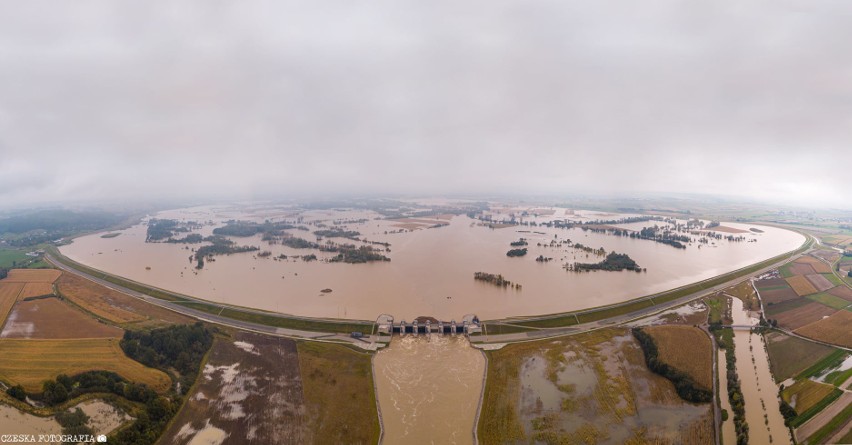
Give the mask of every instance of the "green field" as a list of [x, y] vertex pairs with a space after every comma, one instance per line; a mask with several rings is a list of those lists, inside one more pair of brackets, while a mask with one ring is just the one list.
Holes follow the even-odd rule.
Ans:
[[0, 249], [0, 268], [9, 268], [16, 267], [20, 263], [30, 259], [30, 257], [27, 257], [22, 251], [10, 249]]
[[806, 296], [806, 298], [832, 308], [837, 309], [841, 309], [845, 308], [851, 304], [850, 302], [843, 299], [827, 293], [823, 292]]
[[836, 286], [843, 286], [845, 285], [836, 275], [832, 274], [822, 274], [823, 276]]

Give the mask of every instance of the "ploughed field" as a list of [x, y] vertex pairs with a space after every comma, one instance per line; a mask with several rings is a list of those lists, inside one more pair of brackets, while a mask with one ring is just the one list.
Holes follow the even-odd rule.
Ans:
[[[559, 313], [617, 303], [701, 281], [795, 250], [805, 240], [800, 234], [767, 226], [754, 233], [747, 224], [725, 223], [709, 230], [701, 228], [710, 222], [679, 220], [644, 215], [612, 214], [571, 209], [472, 204], [396, 203], [392, 206], [308, 208], [289, 206], [206, 206], [162, 212], [124, 231], [120, 236], [105, 238], [97, 234], [82, 237], [59, 249], [71, 259], [90, 267], [153, 286], [212, 301], [304, 316], [372, 320], [384, 312], [408, 320], [424, 315], [450, 320], [473, 312], [483, 319]], [[497, 286], [473, 279], [477, 271], [501, 277], [519, 286]], [[611, 254], [627, 254], [626, 269], [604, 263]]]

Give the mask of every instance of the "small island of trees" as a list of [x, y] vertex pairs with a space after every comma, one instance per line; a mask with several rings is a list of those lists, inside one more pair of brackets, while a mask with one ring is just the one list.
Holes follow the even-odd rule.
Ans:
[[512, 288], [516, 290], [521, 290], [522, 286], [520, 284], [514, 283], [506, 279], [500, 274], [493, 274], [482, 272], [474, 272], [474, 280], [481, 281], [492, 284], [499, 287], [508, 288]]
[[579, 272], [595, 270], [615, 271], [630, 270], [637, 272], [641, 272], [647, 270], [642, 268], [626, 254], [621, 254], [613, 252], [608, 254], [604, 260], [598, 263], [582, 263], [576, 262], [572, 264], [566, 265], [566, 270]]
[[528, 251], [527, 248], [522, 248], [520, 249], [512, 249], [510, 250], [505, 254], [509, 257], [520, 257], [526, 255]]

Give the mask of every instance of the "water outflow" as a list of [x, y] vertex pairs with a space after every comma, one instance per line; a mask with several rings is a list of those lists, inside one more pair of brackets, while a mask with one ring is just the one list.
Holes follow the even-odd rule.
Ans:
[[472, 444], [476, 412], [484, 382], [485, 359], [482, 352], [472, 347], [465, 337], [436, 335], [416, 336], [395, 337], [387, 348], [378, 352], [374, 359], [375, 373], [379, 403], [382, 414], [384, 431], [383, 441], [387, 444], [403, 443], [416, 444]]

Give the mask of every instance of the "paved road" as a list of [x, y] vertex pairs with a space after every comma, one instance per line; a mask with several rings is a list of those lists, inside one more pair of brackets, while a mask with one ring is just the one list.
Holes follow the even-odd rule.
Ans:
[[376, 337], [366, 336], [359, 340], [343, 334], [336, 334], [321, 332], [316, 332], [276, 327], [237, 320], [204, 312], [151, 296], [144, 293], [126, 288], [96, 277], [68, 266], [56, 260], [50, 254], [46, 254], [45, 259], [62, 271], [75, 274], [98, 284], [151, 304], [194, 318], [211, 323], [269, 335], [300, 339], [308, 339], [329, 342], [343, 342], [352, 344], [364, 349], [375, 349], [377, 345], [375, 343]]

